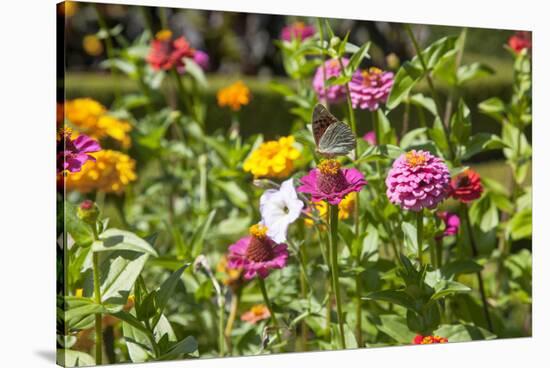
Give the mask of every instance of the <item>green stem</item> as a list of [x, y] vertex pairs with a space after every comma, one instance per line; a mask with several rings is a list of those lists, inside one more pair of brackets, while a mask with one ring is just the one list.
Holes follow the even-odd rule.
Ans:
[[356, 336], [357, 342], [359, 347], [363, 347], [362, 326], [362, 302], [361, 298], [362, 292], [362, 286], [360, 274], [355, 275], [356, 291]]
[[[107, 56], [110, 61], [114, 60], [114, 48], [112, 40], [109, 29], [105, 20], [99, 9], [97, 4], [94, 4], [94, 8], [96, 12], [99, 26], [101, 30], [106, 34], [105, 39], [106, 50]], [[115, 101], [119, 103], [121, 95], [120, 92], [119, 83], [115, 83], [114, 89], [115, 97]], [[114, 79], [118, 79], [118, 72], [113, 63], [110, 66], [111, 73]]]
[[257, 278], [259, 284], [264, 301], [270, 313], [271, 319], [272, 324], [274, 325], [277, 337], [280, 343], [282, 341], [279, 329], [279, 324], [275, 314], [272, 308], [272, 306], [267, 293], [264, 280], [260, 277]]
[[340, 294], [340, 290], [338, 278], [339, 273], [338, 262], [338, 205], [329, 205], [330, 219], [330, 235], [329, 239], [330, 247], [331, 269], [332, 282], [333, 286], [333, 291], [336, 303], [340, 342], [341, 348], [346, 349], [344, 330], [343, 324], [344, 322], [342, 310], [342, 304]]
[[[325, 55], [324, 52], [322, 56], [322, 60], [321, 68], [322, 66], [323, 86], [324, 93], [325, 97], [327, 95], [326, 78]], [[317, 18], [319, 33], [321, 45], [324, 47], [324, 29], [321, 20], [321, 18]], [[330, 106], [328, 100], [325, 103], [327, 108], [330, 112]]]
[[[95, 356], [96, 364], [101, 365], [102, 363], [102, 314], [98, 312], [95, 316]], [[100, 274], [99, 257], [99, 252], [93, 252], [93, 270], [94, 290], [95, 302], [101, 306]], [[98, 239], [96, 224], [91, 225], [94, 238], [94, 241]]]
[[218, 312], [219, 316], [218, 321], [219, 322], [218, 327], [218, 336], [219, 352], [219, 356], [222, 357], [225, 355], [225, 351], [224, 346], [225, 342], [224, 327], [225, 307], [224, 303], [219, 303], [219, 308]]
[[231, 336], [234, 323], [237, 315], [240, 298], [240, 290], [236, 290], [233, 294], [231, 301], [230, 311], [224, 333], [229, 354], [232, 355], [232, 347]]
[[423, 244], [423, 209], [422, 209], [416, 213], [417, 236], [418, 256], [418, 260], [421, 267], [422, 267], [423, 262], [422, 258]]
[[[469, 242], [471, 246], [472, 255], [474, 259], [478, 257], [479, 254], [472, 227], [471, 222], [469, 217], [468, 208], [465, 203], [461, 203], [462, 220], [466, 223], [466, 227], [468, 235]], [[492, 322], [489, 311], [489, 306], [485, 291], [484, 283], [481, 271], [476, 272], [480, 294], [482, 301], [484, 314], [487, 324], [488, 330], [494, 333]]]
[[405, 24], [405, 29], [414, 46], [418, 58], [421, 64], [427, 80], [430, 91], [436, 107], [436, 111], [439, 118], [444, 128], [449, 146], [451, 161], [454, 161], [455, 155], [454, 148], [450, 139], [450, 134], [449, 130], [447, 126], [443, 124], [444, 120], [441, 106], [434, 84], [427, 65], [423, 57], [422, 52], [418, 43], [411, 28], [409, 24]]

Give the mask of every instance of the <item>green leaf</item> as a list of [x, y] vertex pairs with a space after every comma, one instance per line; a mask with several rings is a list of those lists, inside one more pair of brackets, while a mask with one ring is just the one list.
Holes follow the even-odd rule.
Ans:
[[364, 300], [372, 300], [383, 301], [402, 306], [410, 310], [415, 311], [415, 300], [404, 291], [400, 290], [383, 290], [368, 294], [367, 296], [362, 298]]
[[410, 131], [405, 134], [401, 139], [399, 143], [401, 147], [405, 150], [409, 150], [407, 149], [412, 146], [415, 141], [416, 140], [421, 137], [425, 138], [425, 135], [427, 131], [427, 128], [423, 127], [421, 128], [417, 128]]
[[457, 84], [462, 85], [467, 82], [488, 76], [492, 75], [496, 72], [493, 69], [486, 65], [481, 63], [476, 62], [474, 63], [460, 66], [457, 71]]
[[364, 238], [362, 243], [362, 247], [360, 257], [362, 259], [366, 258], [366, 260], [374, 262], [378, 261], [379, 237], [378, 231], [376, 227], [369, 223], [367, 227], [367, 234]]
[[368, 162], [383, 159], [391, 159], [393, 160], [397, 158], [402, 154], [406, 152], [399, 147], [394, 145], [378, 145], [376, 146], [369, 146], [357, 160], [356, 162]]
[[465, 285], [455, 281], [440, 280], [435, 286], [435, 293], [429, 298], [433, 301], [458, 293], [464, 293], [469, 292], [472, 290]]
[[492, 97], [478, 104], [478, 107], [481, 112], [489, 116], [493, 117], [497, 121], [501, 122], [507, 109], [505, 104], [500, 98], [496, 97]]
[[183, 58], [185, 66], [185, 72], [192, 76], [198, 84], [200, 88], [204, 90], [208, 87], [208, 83], [204, 73], [202, 69], [193, 59], [189, 58]]
[[328, 87], [338, 85], [343, 85], [347, 83], [351, 80], [351, 76], [345, 75], [339, 75], [341, 76], [331, 77], [326, 80], [326, 86]]
[[510, 233], [513, 240], [517, 240], [527, 238], [531, 238], [532, 234], [532, 211], [530, 208], [526, 208], [521, 211], [515, 213], [508, 223], [508, 232]]
[[449, 342], [460, 342], [478, 340], [482, 340], [495, 339], [497, 336], [482, 328], [476, 326], [472, 324], [459, 324], [457, 325], [441, 325], [438, 329], [434, 331], [434, 335], [448, 338]]
[[65, 210], [65, 222], [66, 230], [70, 235], [74, 239], [75, 243], [81, 246], [89, 246], [93, 241], [93, 235], [91, 227], [85, 223], [77, 217], [77, 206], [67, 201], [64, 202]]
[[209, 213], [207, 217], [198, 227], [193, 234], [190, 242], [190, 246], [192, 250], [192, 257], [195, 258], [202, 252], [205, 238], [209, 231], [213, 221], [216, 214], [216, 210], [214, 209]]
[[437, 109], [435, 103], [433, 99], [429, 97], [427, 97], [420, 93], [414, 95], [409, 98], [409, 102], [414, 105], [422, 107], [431, 112], [434, 117], [437, 116]]
[[86, 353], [78, 351], [66, 349], [58, 349], [56, 353], [57, 355], [57, 363], [62, 366], [71, 367], [77, 367], [94, 366], [95, 362], [94, 358], [90, 355]]
[[242, 209], [246, 209], [249, 208], [250, 204], [247, 194], [242, 190], [238, 184], [233, 181], [216, 181], [215, 185], [220, 189], [227, 195], [229, 200], [235, 205]]
[[134, 324], [130, 324], [125, 320], [122, 321], [122, 331], [131, 361], [137, 363], [145, 362], [151, 360], [154, 356], [153, 350], [151, 346], [151, 338], [148, 331], [144, 331], [135, 327]]
[[112, 228], [105, 231], [99, 235], [99, 240], [94, 242], [91, 249], [95, 252], [114, 251], [132, 251], [150, 255], [157, 256], [157, 252], [152, 248], [150, 244], [133, 233], [131, 232]]
[[402, 316], [396, 315], [391, 314], [391, 315], [379, 315], [379, 321], [374, 322], [379, 330], [386, 334], [392, 338], [397, 342], [403, 344], [410, 344], [413, 340], [416, 335], [415, 333], [409, 330], [406, 319]]
[[449, 143], [446, 136], [445, 129], [440, 119], [436, 118], [434, 121], [433, 127], [428, 130], [430, 138], [434, 141], [438, 149], [442, 152], [447, 156], [449, 155], [450, 151]]
[[474, 273], [480, 271], [484, 268], [473, 260], [457, 260], [446, 264], [441, 268], [441, 272], [443, 277], [447, 279], [450, 279], [457, 275], [462, 274]]
[[479, 153], [490, 150], [506, 148], [506, 144], [502, 140], [501, 138], [496, 135], [487, 133], [477, 133], [469, 138], [468, 142], [466, 143], [465, 150], [464, 154], [462, 156], [462, 160], [466, 160], [474, 156]]
[[403, 232], [404, 236], [405, 246], [410, 254], [417, 254], [418, 250], [417, 231], [416, 226], [410, 223], [406, 222], [401, 222], [401, 228]]
[[451, 121], [451, 141], [456, 144], [463, 145], [467, 142], [470, 137], [471, 133], [471, 129], [470, 110], [461, 98], [457, 107], [457, 111], [453, 115]]
[[190, 265], [186, 264], [176, 271], [167, 279], [163, 283], [156, 294], [156, 302], [158, 317], [153, 321], [153, 326], [156, 326], [156, 324], [159, 320], [160, 316], [163, 312], [167, 304], [170, 297], [172, 296], [184, 270]]
[[181, 341], [173, 345], [166, 353], [161, 356], [158, 360], [172, 360], [177, 359], [186, 354], [190, 354], [198, 350], [198, 342], [193, 336], [189, 336]]
[[370, 47], [371, 43], [370, 41], [365, 43], [351, 56], [349, 63], [346, 67], [346, 75], [351, 76], [357, 69], [360, 65], [362, 60], [366, 57], [368, 58], [368, 51]]

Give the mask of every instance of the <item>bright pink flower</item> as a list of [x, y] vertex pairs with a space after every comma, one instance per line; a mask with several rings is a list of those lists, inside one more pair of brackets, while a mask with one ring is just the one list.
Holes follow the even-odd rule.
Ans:
[[201, 50], [195, 50], [194, 56], [193, 58], [196, 63], [204, 70], [207, 70], [209, 67], [209, 60], [210, 62], [209, 56], [207, 53]]
[[376, 135], [374, 131], [369, 131], [363, 136], [363, 140], [370, 144], [371, 145], [376, 145], [377, 143], [376, 139]]
[[244, 278], [249, 280], [257, 276], [263, 278], [267, 277], [272, 269], [280, 269], [285, 267], [287, 263], [288, 255], [287, 245], [276, 243], [266, 235], [267, 229], [265, 226], [258, 224], [250, 227], [250, 235], [240, 239], [229, 247], [228, 264], [228, 268], [233, 269], [242, 269], [244, 272]]
[[312, 201], [317, 202], [325, 200], [329, 203], [335, 205], [339, 204], [346, 195], [352, 192], [359, 192], [367, 183], [362, 173], [353, 168], [341, 168], [340, 163], [335, 160], [324, 160], [319, 164], [317, 168], [309, 171], [309, 173], [300, 179], [302, 185], [297, 188], [298, 192], [309, 193], [312, 197]]
[[70, 172], [79, 172], [84, 164], [89, 160], [95, 161], [95, 158], [88, 154], [101, 150], [99, 143], [95, 140], [81, 133], [74, 141], [71, 137], [73, 131], [69, 128], [64, 128], [58, 133], [57, 148], [57, 174], [66, 170]]
[[302, 22], [296, 22], [292, 24], [286, 26], [281, 30], [280, 38], [285, 41], [290, 41], [294, 39], [304, 40], [311, 37], [315, 34], [315, 27], [306, 24]]
[[378, 109], [379, 105], [386, 102], [394, 81], [394, 76], [392, 72], [386, 72], [372, 66], [369, 70], [357, 70], [353, 75], [352, 79], [349, 84], [350, 92], [353, 108], [368, 109], [371, 111]]
[[516, 53], [520, 53], [524, 49], [531, 49], [532, 45], [531, 32], [523, 31], [519, 31], [509, 38], [508, 43], [509, 47]]
[[441, 158], [433, 155], [426, 151], [419, 151], [413, 150], [402, 155], [395, 160], [386, 178], [387, 196], [392, 203], [398, 205], [404, 209], [417, 212], [425, 208], [433, 209], [446, 198], [449, 190], [450, 174], [449, 169]]
[[151, 48], [147, 57], [147, 61], [154, 70], [168, 70], [175, 68], [179, 73], [183, 73], [185, 65], [183, 59], [185, 57], [190, 58], [194, 58], [195, 51], [183, 36], [173, 40], [171, 32], [167, 31], [161, 31], [151, 43]]
[[[324, 64], [324, 73], [322, 66], [319, 66], [316, 71], [313, 80], [313, 88], [321, 101], [326, 101], [329, 103], [336, 103], [342, 101], [346, 95], [346, 90], [344, 85], [338, 85], [328, 86], [325, 88], [323, 80], [323, 73], [326, 81], [332, 77], [337, 77], [341, 75], [341, 68], [338, 59], [329, 59]], [[345, 58], [342, 58], [342, 63], [345, 67], [349, 64], [349, 59]]]
[[451, 236], [457, 234], [460, 226], [460, 218], [457, 214], [449, 212], [444, 211], [442, 212], [438, 212], [437, 215], [445, 224], [445, 229], [443, 233], [439, 238], [441, 238], [444, 236]]

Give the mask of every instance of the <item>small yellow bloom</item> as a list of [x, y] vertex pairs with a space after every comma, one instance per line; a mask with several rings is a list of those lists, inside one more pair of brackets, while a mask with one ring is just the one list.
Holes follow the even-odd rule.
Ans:
[[80, 298], [83, 296], [83, 289], [81, 288], [77, 288], [79, 289], [76, 289], [75, 293], [75, 297]]
[[107, 114], [107, 109], [101, 103], [89, 98], [79, 98], [65, 102], [64, 108], [66, 118], [81, 131], [93, 138], [99, 140], [106, 138], [110, 138], [119, 143], [124, 148], [130, 147], [131, 143], [129, 133], [133, 127], [127, 121], [121, 120]]
[[294, 161], [300, 157], [300, 152], [294, 146], [295, 140], [292, 135], [287, 137], [282, 137], [278, 140], [265, 142], [248, 157], [243, 166], [244, 171], [252, 173], [255, 178], [261, 177], [284, 178], [290, 175], [294, 168]]
[[127, 155], [118, 151], [108, 150], [102, 150], [90, 155], [95, 157], [96, 161], [89, 161], [82, 168], [81, 172], [70, 173], [66, 178], [66, 185], [68, 190], [76, 190], [82, 193], [86, 193], [94, 191], [121, 194], [129, 183], [136, 180], [137, 176], [135, 172], [135, 161]]
[[98, 56], [102, 54], [104, 49], [101, 40], [95, 35], [86, 35], [83, 39], [83, 48], [86, 53], [92, 56]]
[[242, 280], [241, 281], [242, 269], [233, 269], [228, 267], [228, 261], [227, 256], [223, 255], [220, 259], [216, 267], [217, 272], [223, 275], [222, 280], [223, 284], [232, 287], [238, 287]]
[[[342, 199], [338, 206], [339, 209], [338, 214], [339, 219], [342, 220], [348, 219], [353, 213], [355, 206], [357, 192], [351, 192]], [[314, 205], [317, 212], [318, 217], [323, 220], [328, 221], [328, 205], [324, 200], [319, 202], [314, 202]], [[313, 226], [313, 220], [307, 216], [305, 219], [305, 224], [310, 227]]]
[[250, 97], [251, 97], [249, 88], [241, 81], [238, 81], [227, 87], [220, 89], [217, 94], [217, 102], [220, 107], [224, 107], [226, 106], [230, 108], [234, 111], [240, 110], [242, 106], [247, 105], [250, 101]]
[[171, 31], [168, 29], [162, 29], [156, 33], [155, 38], [156, 39], [160, 41], [169, 41], [172, 37], [172, 31]]

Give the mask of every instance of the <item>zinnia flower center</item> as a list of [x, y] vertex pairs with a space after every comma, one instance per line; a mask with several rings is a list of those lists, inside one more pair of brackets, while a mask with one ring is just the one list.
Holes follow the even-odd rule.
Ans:
[[250, 233], [251, 237], [250, 242], [246, 251], [246, 258], [252, 261], [257, 262], [264, 262], [270, 260], [274, 258], [274, 252], [270, 242], [267, 238], [267, 227], [260, 224], [255, 224], [250, 229]]
[[256, 316], [260, 316], [264, 315], [265, 311], [265, 307], [262, 305], [255, 305], [251, 308], [251, 312]]
[[171, 39], [172, 37], [172, 33], [170, 30], [166, 29], [162, 30], [161, 30], [156, 33], [155, 38], [160, 41], [167, 41]]
[[406, 154], [406, 160], [408, 164], [412, 167], [414, 167], [422, 165], [426, 163], [427, 159], [425, 155], [420, 152], [411, 151]]
[[458, 187], [466, 187], [470, 185], [470, 178], [466, 175], [464, 175], [460, 177], [458, 181]]
[[367, 87], [372, 85], [373, 81], [377, 80], [379, 76], [382, 72], [380, 68], [372, 67], [367, 70], [362, 70], [361, 74], [363, 78], [363, 84]]
[[295, 22], [294, 24], [294, 28], [298, 31], [304, 30], [305, 26], [304, 22]]
[[346, 187], [346, 180], [344, 175], [341, 169], [341, 165], [338, 161], [330, 159], [322, 161], [318, 166], [319, 173], [317, 176], [317, 185], [320, 190], [324, 193], [329, 193], [338, 192], [342, 190]]

